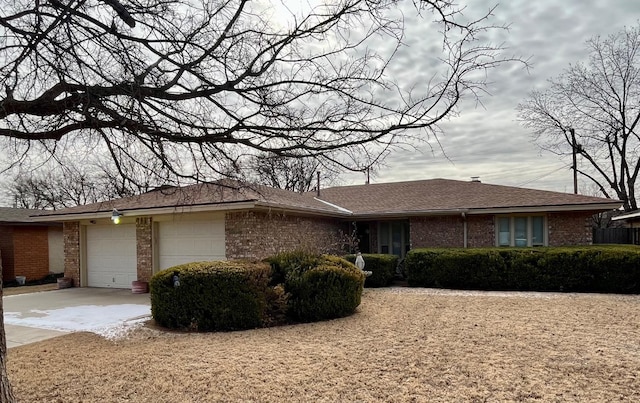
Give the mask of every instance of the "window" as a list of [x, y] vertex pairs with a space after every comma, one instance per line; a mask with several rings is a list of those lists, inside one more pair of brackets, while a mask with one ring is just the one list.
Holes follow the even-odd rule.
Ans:
[[497, 218], [496, 229], [496, 244], [499, 246], [513, 246], [517, 247], [538, 246], [542, 246], [546, 245], [546, 224], [544, 216], [503, 216]]
[[545, 232], [544, 227], [544, 217], [540, 216], [531, 217], [532, 229], [532, 246], [545, 246], [545, 235], [544, 237]]

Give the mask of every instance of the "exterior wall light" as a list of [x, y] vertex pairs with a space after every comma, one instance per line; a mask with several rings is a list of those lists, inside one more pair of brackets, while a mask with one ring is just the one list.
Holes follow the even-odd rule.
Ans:
[[120, 223], [122, 214], [116, 209], [114, 208], [112, 212], [111, 220], [112, 220], [114, 224], [118, 224]]

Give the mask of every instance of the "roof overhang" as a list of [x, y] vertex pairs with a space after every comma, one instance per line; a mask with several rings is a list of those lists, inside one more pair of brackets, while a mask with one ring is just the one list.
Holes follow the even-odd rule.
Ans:
[[612, 221], [624, 220], [629, 219], [636, 219], [640, 218], [640, 211], [634, 211], [636, 212], [621, 215], [614, 217], [611, 218]]
[[[299, 214], [337, 218], [362, 219], [388, 219], [421, 216], [470, 215], [505, 214], [522, 214], [551, 212], [602, 211], [618, 209], [623, 203], [613, 202], [587, 204], [553, 205], [501, 207], [424, 210], [394, 211], [363, 213], [353, 212], [345, 208], [324, 201], [320, 199], [315, 199], [327, 205], [328, 209], [323, 209], [308, 207], [300, 207], [255, 200], [209, 204], [172, 206], [145, 208], [119, 208], [115, 206], [123, 216], [133, 217], [193, 213], [247, 210], [254, 209], [272, 211], [272, 210]], [[90, 212], [68, 213], [55, 213], [31, 217], [39, 222], [53, 222], [72, 221], [111, 218], [112, 208]], [[640, 218], [640, 212], [636, 213]]]
[[387, 219], [407, 217], [423, 216], [470, 215], [509, 214], [523, 214], [552, 212], [603, 211], [614, 210], [622, 205], [622, 203], [608, 203], [577, 205], [554, 205], [503, 207], [454, 209], [424, 210], [416, 210], [385, 212], [371, 213], [352, 213], [354, 218], [368, 219], [383, 218]]
[[584, 211], [603, 211], [614, 210], [620, 207], [622, 203], [608, 203], [569, 205], [530, 206], [512, 207], [487, 208], [477, 209], [470, 209], [468, 214], [502, 214], [525, 213], [561, 212]]
[[[274, 210], [300, 214], [338, 218], [348, 215], [340, 210], [330, 211], [310, 208], [294, 207], [280, 204], [255, 201], [245, 201], [243, 202], [235, 202], [200, 205], [190, 205], [136, 209], [116, 208], [123, 216], [130, 217], [137, 217], [163, 215], [196, 213], [209, 212], [231, 211], [256, 209], [261, 210]], [[65, 221], [74, 221], [92, 219], [110, 218], [112, 214], [112, 209], [92, 212], [72, 213], [42, 215], [37, 216], [37, 220], [45, 222], [56, 221], [60, 222]]]
[[[116, 208], [123, 216], [134, 217], [173, 214], [224, 211], [250, 209], [255, 207], [255, 202], [243, 202], [241, 203], [236, 203], [197, 205], [190, 205], [136, 209]], [[113, 210], [104, 210], [92, 212], [72, 213], [40, 215], [36, 218], [41, 221], [76, 221], [84, 219], [91, 219], [110, 218]]]

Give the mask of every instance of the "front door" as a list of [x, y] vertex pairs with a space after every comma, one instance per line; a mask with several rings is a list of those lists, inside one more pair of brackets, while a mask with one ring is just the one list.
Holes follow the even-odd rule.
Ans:
[[402, 259], [409, 250], [410, 246], [409, 235], [409, 222], [406, 220], [394, 220], [392, 221], [382, 221], [378, 222], [378, 253], [396, 255]]

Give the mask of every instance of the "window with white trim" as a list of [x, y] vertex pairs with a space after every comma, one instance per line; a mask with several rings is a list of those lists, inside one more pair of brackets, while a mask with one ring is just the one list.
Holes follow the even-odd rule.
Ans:
[[496, 216], [496, 246], [503, 246], [528, 247], [535, 246], [547, 246], [547, 227], [545, 215], [536, 215], [534, 216]]

